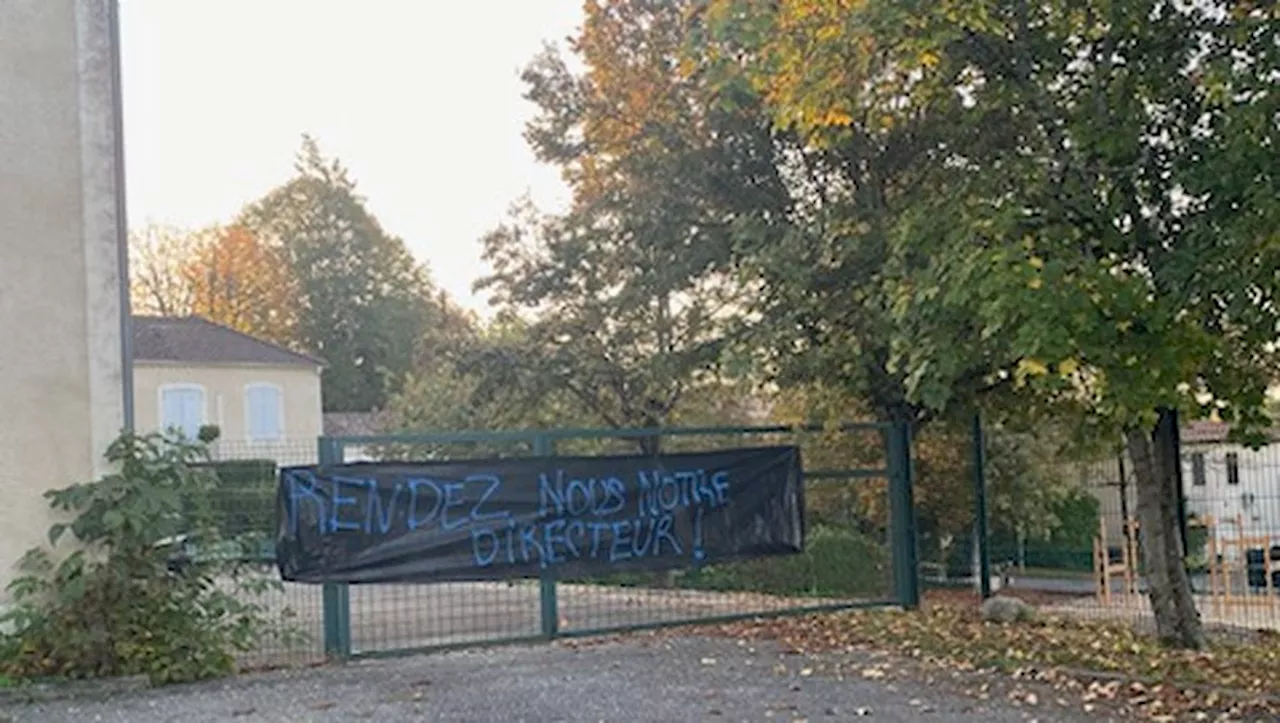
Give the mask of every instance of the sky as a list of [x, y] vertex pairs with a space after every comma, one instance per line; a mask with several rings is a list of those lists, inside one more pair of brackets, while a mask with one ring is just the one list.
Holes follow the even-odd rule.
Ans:
[[194, 228], [232, 219], [242, 206], [289, 179], [303, 132], [315, 136], [325, 154], [341, 159], [386, 230], [402, 238], [460, 304], [484, 313], [488, 306], [471, 292], [471, 283], [486, 273], [477, 239], [501, 222], [509, 206], [526, 192], [547, 211], [563, 207], [569, 196], [555, 169], [537, 163], [521, 135], [534, 107], [523, 99], [519, 71], [548, 41], [561, 43], [581, 25], [582, 0], [485, 0], [473, 3], [439, 0], [121, 0], [121, 21], [128, 216], [132, 229], [155, 223]]

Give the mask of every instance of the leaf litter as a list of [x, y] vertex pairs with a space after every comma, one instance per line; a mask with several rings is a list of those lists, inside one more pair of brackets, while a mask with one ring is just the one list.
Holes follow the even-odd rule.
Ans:
[[894, 668], [906, 664], [918, 670], [949, 673], [973, 697], [983, 701], [997, 695], [1027, 710], [1055, 708], [1157, 721], [1280, 721], [1280, 636], [1214, 640], [1205, 651], [1182, 651], [1162, 647], [1154, 637], [1126, 624], [1041, 616], [1033, 621], [1006, 625], [981, 621], [975, 597], [934, 595], [920, 611], [871, 610], [754, 620], [712, 627], [711, 633], [746, 640], [772, 640], [786, 653], [831, 663], [805, 662], [802, 669], [808, 673], [881, 680], [891, 678]]

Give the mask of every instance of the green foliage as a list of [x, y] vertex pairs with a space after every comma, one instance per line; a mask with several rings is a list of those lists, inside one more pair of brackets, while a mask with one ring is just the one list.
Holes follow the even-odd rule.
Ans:
[[221, 437], [221, 430], [218, 425], [210, 424], [205, 424], [200, 426], [197, 433], [197, 440], [202, 444], [207, 445], [211, 444]]
[[211, 462], [196, 467], [210, 470], [216, 479], [216, 484], [210, 491], [210, 512], [221, 537], [230, 538], [248, 534], [263, 538], [272, 534], [275, 512], [277, 466], [273, 459], [249, 459]]
[[889, 595], [890, 563], [887, 547], [883, 543], [852, 529], [827, 525], [816, 525], [808, 531], [805, 551], [797, 555], [769, 557], [737, 563], [710, 566], [685, 573], [680, 581], [681, 587], [725, 591], [745, 591], [776, 595], [876, 599]]
[[[1075, 570], [1092, 570], [1093, 540], [1098, 533], [1100, 505], [1096, 497], [1081, 489], [1069, 489], [1065, 495], [1055, 501], [1047, 511], [1054, 521], [1047, 529], [1029, 531], [1019, 528], [1017, 519], [1000, 519], [993, 526], [990, 545], [992, 561], [1003, 562], [1022, 560], [1028, 567]], [[972, 549], [965, 545], [965, 555]], [[1020, 548], [1019, 536], [1023, 537]]]
[[484, 328], [457, 335], [451, 343], [420, 355], [419, 363], [400, 392], [392, 396], [387, 409], [396, 427], [409, 430], [520, 429], [579, 425], [591, 416], [571, 395], [548, 387], [535, 376], [536, 369], [527, 358], [531, 342], [527, 325], [507, 315], [500, 315]]
[[299, 286], [296, 345], [324, 359], [324, 408], [329, 411], [366, 411], [384, 406], [388, 392], [398, 388], [412, 367], [419, 349], [432, 347], [471, 322], [436, 291], [425, 267], [416, 262], [402, 240], [388, 234], [367, 209], [347, 171], [337, 162], [323, 157], [315, 141], [305, 136], [294, 178], [245, 209], [237, 222], [282, 248]]
[[1203, 520], [1198, 519], [1194, 515], [1187, 521], [1187, 543], [1186, 562], [1189, 570], [1203, 572], [1208, 570], [1208, 562], [1207, 551], [1209, 535], [1209, 529]]
[[[973, 523], [973, 445], [971, 417], [942, 416], [934, 419], [914, 436], [914, 489], [922, 559], [940, 562], [959, 559], [962, 569], [967, 569]], [[993, 422], [986, 425], [986, 471], [989, 513], [998, 534], [1001, 521], [1016, 524], [1032, 537], [1044, 537], [1059, 526], [1058, 505], [1074, 493], [1074, 485], [1066, 476], [1068, 451], [1056, 442], [1060, 431], [1054, 426], [1024, 430], [1007, 428]], [[810, 518], [818, 523], [852, 524], [856, 521], [885, 530], [888, 522], [886, 486], [863, 481], [855, 485], [812, 485], [806, 494]], [[785, 423], [827, 423], [864, 417], [866, 404], [839, 387], [809, 385], [782, 389], [774, 409], [776, 420]], [[859, 468], [883, 466], [883, 441], [877, 436], [833, 434], [809, 444], [805, 451], [807, 465], [817, 468]]]
[[[48, 537], [53, 549], [33, 548], [21, 559], [19, 576], [8, 586], [13, 605], [3, 619], [9, 629], [0, 640], [0, 671], [12, 677], [145, 675], [157, 683], [188, 681], [227, 674], [234, 669], [236, 652], [249, 649], [259, 638], [272, 632], [260, 607], [240, 601], [237, 593], [255, 593], [265, 584], [243, 576], [234, 564], [212, 560], [194, 561], [179, 572], [171, 569], [170, 557], [178, 539], [196, 539], [209, 546], [218, 540], [208, 503], [217, 483], [211, 474], [194, 466], [205, 458], [204, 447], [161, 435], [138, 436], [127, 433], [113, 442], [105, 456], [115, 470], [96, 481], [47, 492], [51, 507], [67, 520], [51, 526]], [[58, 542], [69, 534], [77, 540], [74, 550], [57, 550]]]
[[[743, 592], [785, 596], [872, 600], [888, 596], [890, 589], [890, 559], [887, 546], [873, 537], [846, 526], [816, 524], [808, 530], [805, 550], [800, 554], [768, 557], [683, 570], [657, 584], [671, 584], [680, 589]], [[625, 587], [647, 587], [655, 585], [655, 576], [650, 573], [616, 573], [577, 582]]]
[[[726, 92], [752, 91], [765, 100], [776, 125], [822, 150], [812, 212], [795, 245], [765, 249], [763, 269], [791, 269], [765, 276], [784, 303], [810, 317], [811, 343], [785, 346], [810, 351], [820, 379], [845, 379], [876, 408], [920, 418], [978, 400], [1024, 415], [1048, 413], [1073, 418], [1077, 429], [1127, 435], [1144, 510], [1158, 510], [1173, 445], [1162, 443], [1157, 465], [1151, 434], [1160, 420], [1217, 415], [1253, 444], [1269, 422], [1265, 389], [1280, 373], [1275, 347], [1280, 321], [1280, 173], [1280, 99], [1274, 83], [1280, 68], [1280, 11], [1273, 5], [1239, 2], [957, 0], [926, 5], [877, 0], [851, 4], [801, 0], [712, 0], [690, 42], [692, 62], [705, 62]], [[1179, 561], [1154, 561], [1152, 598], [1178, 599], [1179, 605], [1155, 605], [1162, 636], [1197, 644], [1201, 637], [1191, 607], [1191, 594]], [[1173, 516], [1143, 521], [1149, 534], [1175, 535]]]
[[736, 216], [776, 207], [787, 198], [772, 164], [772, 141], [767, 118], [755, 113], [724, 110], [710, 101], [711, 86], [681, 70], [681, 49], [689, 2], [657, 3], [647, 0], [616, 0], [588, 6], [582, 33], [570, 43], [586, 70], [575, 74], [555, 49], [542, 53], [524, 72], [528, 97], [539, 109], [526, 135], [539, 158], [560, 167], [574, 194], [569, 212], [555, 216], [543, 215], [526, 203], [515, 207], [510, 221], [484, 238], [485, 254], [495, 273], [480, 283], [506, 311], [538, 314], [526, 327], [523, 347], [502, 350], [525, 387], [570, 396], [595, 422], [626, 428], [668, 425], [682, 400], [695, 386], [720, 384], [726, 371], [719, 362], [748, 294], [731, 263]]
[[1049, 543], [1066, 548], [1080, 550], [1091, 549], [1093, 538], [1097, 533], [1100, 510], [1100, 503], [1096, 497], [1083, 490], [1073, 490], [1071, 494], [1057, 505], [1054, 514], [1060, 521], [1059, 526], [1051, 532], [1047, 539]]
[[[1178, 7], [1154, 0], [1086, 3], [952, 2], [917, 7], [879, 0], [848, 8], [807, 0], [778, 3], [724, 0], [712, 3], [695, 57], [706, 60], [735, 91], [745, 84], [767, 99], [775, 119], [830, 155], [821, 166], [827, 186], [812, 239], [768, 256], [772, 269], [789, 256], [805, 262], [770, 284], [809, 304], [834, 364], [861, 357], [874, 359], [913, 403], [939, 409], [995, 384], [1025, 388], [1036, 403], [1079, 406], [1098, 425], [1150, 427], [1157, 407], [1182, 407], [1254, 426], [1265, 423], [1262, 389], [1274, 375], [1277, 289], [1280, 143], [1276, 143], [1274, 74], [1278, 68], [1275, 9], [1219, 1]], [[818, 257], [838, 275], [814, 289], [804, 275]], [[880, 395], [884, 387], [868, 376], [857, 385], [864, 394]]]

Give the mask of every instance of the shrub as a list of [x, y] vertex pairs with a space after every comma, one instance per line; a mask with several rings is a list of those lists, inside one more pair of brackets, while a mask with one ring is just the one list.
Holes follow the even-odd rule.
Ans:
[[[990, 551], [993, 562], [1018, 560], [1021, 554], [1027, 567], [1082, 571], [1092, 570], [1093, 559], [1092, 544], [1099, 527], [1100, 502], [1093, 495], [1082, 489], [1073, 489], [1051, 505], [1048, 510], [1054, 521], [1045, 537], [1026, 539], [1019, 550], [1015, 521], [1003, 520], [1004, 524], [994, 528], [990, 538]], [[967, 572], [970, 568], [973, 551], [971, 539], [960, 540], [951, 564], [954, 570]]]
[[702, 589], [748, 591], [779, 595], [833, 597], [881, 597], [889, 594], [890, 566], [888, 551], [882, 543], [851, 528], [816, 524], [809, 532], [805, 550], [800, 554], [765, 558], [704, 568], [686, 573], [681, 582], [682, 586]]
[[233, 672], [236, 652], [249, 649], [261, 635], [270, 634], [262, 608], [239, 601], [236, 593], [257, 592], [270, 583], [245, 576], [234, 562], [195, 559], [178, 571], [171, 569], [170, 553], [185, 540], [217, 541], [217, 531], [209, 511], [209, 493], [216, 482], [210, 473], [193, 465], [205, 458], [204, 447], [161, 435], [136, 436], [127, 432], [111, 444], [106, 456], [116, 471], [98, 480], [45, 493], [52, 507], [71, 522], [52, 525], [48, 539], [54, 547], [70, 531], [79, 542], [76, 550], [58, 560], [48, 548], [32, 548], [20, 562], [20, 576], [8, 586], [14, 605], [4, 618], [8, 630], [0, 639], [0, 673], [13, 677], [146, 675], [155, 683], [190, 681]]
[[[890, 561], [886, 546], [848, 525], [818, 524], [809, 529], [804, 552], [798, 554], [768, 557], [683, 570], [674, 573], [676, 587], [699, 590], [755, 592], [774, 595], [849, 598], [885, 597], [890, 593]], [[563, 581], [576, 583], [623, 587], [669, 587], [666, 573], [637, 571], [613, 573]]]
[[200, 466], [212, 472], [216, 480], [216, 486], [211, 489], [210, 507], [220, 533], [225, 536], [238, 536], [248, 534], [259, 536], [271, 536], [273, 531], [276, 491], [276, 462], [268, 459], [252, 459], [248, 460], [220, 461]]
[[1187, 548], [1186, 555], [1188, 568], [1196, 572], [1205, 572], [1208, 568], [1208, 562], [1207, 546], [1209, 535], [1209, 529], [1205, 522], [1194, 514], [1189, 516], [1187, 523]]

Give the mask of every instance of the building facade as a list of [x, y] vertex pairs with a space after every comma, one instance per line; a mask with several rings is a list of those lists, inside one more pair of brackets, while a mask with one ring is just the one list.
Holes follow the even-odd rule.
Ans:
[[5, 376], [0, 388], [0, 496], [0, 599], [15, 571], [14, 565], [27, 549], [46, 544], [52, 517], [44, 492], [92, 480], [105, 472], [104, 452], [124, 426], [127, 372], [124, 361], [122, 301], [124, 244], [114, 20], [110, 4], [101, 0], [4, 0], [0, 5], [0, 195], [0, 368]]
[[202, 427], [216, 425], [219, 436], [210, 449], [217, 458], [270, 458], [286, 465], [314, 462], [318, 437], [324, 432], [321, 405], [321, 361], [197, 317], [152, 317], [134, 316], [134, 400], [136, 427], [139, 432], [179, 430], [188, 438], [197, 438]]

